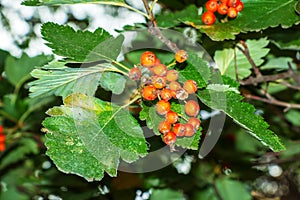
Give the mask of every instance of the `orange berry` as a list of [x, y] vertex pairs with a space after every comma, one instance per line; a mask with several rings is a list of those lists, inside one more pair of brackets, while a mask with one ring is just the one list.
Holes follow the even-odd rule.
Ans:
[[143, 53], [140, 58], [141, 65], [145, 67], [151, 67], [157, 62], [157, 58], [155, 54], [153, 52], [147, 51]]
[[227, 5], [230, 7], [234, 7], [234, 8], [239, 4], [240, 0], [228, 0]]
[[0, 134], [3, 133], [3, 127], [4, 126], [0, 125]]
[[146, 100], [147, 100], [151, 101], [156, 99], [157, 97], [157, 90], [153, 85], [149, 85], [149, 86], [144, 87], [142, 91], [142, 97]]
[[220, 0], [220, 3], [223, 4], [227, 4], [228, 2], [228, 0]]
[[160, 97], [164, 100], [168, 101], [169, 100], [172, 98], [172, 91], [170, 89], [164, 88], [160, 93]]
[[184, 124], [185, 128], [184, 136], [189, 137], [193, 136], [195, 133], [195, 131], [192, 125], [190, 124]]
[[192, 125], [195, 131], [199, 130], [201, 122], [198, 118], [192, 117], [188, 120], [188, 122], [187, 123]]
[[6, 139], [6, 136], [2, 134], [0, 134], [0, 143], [4, 143]]
[[165, 118], [166, 116], [166, 121], [170, 123], [171, 124], [173, 124], [177, 122], [178, 120], [178, 114], [177, 113], [173, 111], [169, 111], [169, 113], [168, 111], [166, 115]]
[[211, 25], [214, 24], [215, 20], [216, 22], [216, 17], [213, 12], [207, 11], [203, 13], [202, 18], [202, 22], [207, 25]]
[[198, 86], [196, 82], [193, 80], [188, 80], [184, 83], [183, 88], [186, 92], [187, 91], [188, 94], [194, 94], [197, 90]]
[[233, 7], [229, 7], [227, 12], [227, 16], [231, 18], [236, 18], [238, 14], [238, 13], [237, 9]]
[[166, 79], [165, 77], [157, 76], [152, 76], [152, 80], [151, 78], [152, 83], [155, 88], [160, 89], [164, 88], [166, 85]]
[[172, 81], [176, 81], [178, 78], [178, 72], [176, 70], [172, 69], [170, 70], [168, 70], [166, 76], [167, 81], [172, 82]]
[[130, 69], [130, 70], [128, 74], [130, 79], [135, 81], [140, 80], [140, 79], [142, 75], [141, 70], [138, 68], [134, 68]]
[[152, 73], [159, 76], [165, 76], [167, 72], [167, 67], [163, 64], [158, 64], [151, 68]]
[[6, 149], [6, 145], [4, 143], [0, 143], [0, 152], [4, 151]]
[[158, 127], [159, 132], [163, 134], [165, 134], [169, 132], [170, 132], [171, 126], [171, 124], [167, 121], [164, 121], [160, 122], [160, 123]]
[[194, 100], [190, 100], [185, 104], [184, 108], [185, 112], [188, 116], [195, 117], [199, 114], [200, 108], [199, 104], [195, 101]]
[[211, 12], [216, 12], [218, 8], [218, 2], [216, 1], [210, 0], [206, 2], [206, 6], [205, 4], [207, 10]]
[[223, 3], [222, 3], [218, 6], [218, 10], [217, 10], [219, 14], [223, 15], [227, 14], [228, 10], [228, 8], [227, 4]]
[[178, 123], [174, 125], [173, 130], [173, 131], [176, 135], [176, 136], [180, 137], [184, 136], [185, 132], [185, 128], [184, 124]]
[[173, 132], [168, 132], [168, 133], [164, 135], [163, 140], [165, 143], [165, 144], [169, 145], [173, 145], [176, 141], [176, 134]]
[[177, 90], [176, 93], [176, 98], [180, 100], [184, 100], [188, 98], [188, 94], [189, 95], [187, 91], [181, 88]]
[[180, 83], [176, 81], [173, 81], [169, 83], [169, 86], [170, 90], [175, 91], [179, 90], [181, 87]]
[[164, 115], [168, 112], [170, 111], [171, 107], [170, 103], [168, 101], [164, 100], [161, 100], [157, 102], [156, 106], [156, 110], [159, 115]]
[[188, 56], [187, 52], [183, 50], [179, 50], [175, 53], [175, 57], [174, 55], [176, 61], [179, 63], [182, 63], [187, 60]]
[[239, 13], [240, 12], [243, 10], [244, 6], [245, 5], [241, 2], [239, 2], [238, 4], [237, 2], [236, 9]]

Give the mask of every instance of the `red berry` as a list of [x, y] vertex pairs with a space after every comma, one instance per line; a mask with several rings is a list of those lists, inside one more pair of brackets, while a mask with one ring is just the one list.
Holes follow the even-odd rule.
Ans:
[[152, 84], [155, 88], [160, 89], [164, 88], [166, 85], [166, 79], [165, 77], [157, 76], [152, 76]]
[[238, 4], [240, 1], [241, 0], [228, 0], [227, 5], [230, 7], [234, 7], [235, 8]]
[[4, 126], [0, 125], [0, 134], [3, 133], [3, 127]]
[[176, 141], [176, 136], [174, 132], [168, 132], [168, 133], [164, 135], [163, 139], [165, 143], [165, 144], [169, 145], [173, 145]]
[[0, 143], [4, 143], [6, 139], [6, 136], [2, 134], [0, 134]]
[[193, 136], [195, 133], [195, 131], [192, 125], [190, 124], [184, 124], [185, 128], [185, 131], [184, 136], [189, 137]]
[[194, 94], [197, 90], [198, 86], [196, 82], [193, 80], [188, 80], [184, 83], [183, 88], [186, 92], [187, 91], [188, 94]]
[[165, 115], [166, 113], [170, 111], [171, 107], [170, 103], [169, 102], [164, 100], [161, 100], [157, 102], [156, 106], [156, 110], [159, 115]]
[[218, 2], [216, 1], [211, 0], [207, 1], [206, 5], [205, 5], [207, 10], [211, 12], [216, 12], [218, 8]]
[[218, 10], [217, 10], [219, 14], [223, 15], [227, 14], [228, 10], [228, 8], [227, 4], [223, 3], [221, 3], [218, 8]]
[[180, 100], [184, 100], [188, 98], [188, 92], [185, 90], [181, 88], [177, 90], [176, 93], [176, 98]]
[[172, 69], [170, 70], [168, 70], [166, 76], [167, 81], [172, 82], [172, 81], [176, 81], [178, 78], [178, 72], [176, 70]]
[[169, 111], [166, 115], [165, 118], [166, 116], [166, 121], [170, 123], [171, 124], [173, 124], [177, 122], [178, 120], [178, 114], [177, 113], [173, 111]]
[[223, 4], [227, 4], [228, 2], [228, 0], [220, 0], [220, 3]]
[[184, 136], [185, 132], [185, 128], [184, 124], [178, 123], [174, 125], [173, 130], [173, 131], [176, 135], [176, 136], [180, 137]]
[[179, 50], [175, 53], [175, 57], [174, 55], [176, 61], [179, 63], [182, 63], [187, 60], [188, 56], [187, 52], [183, 50]]
[[239, 13], [240, 12], [243, 10], [244, 6], [245, 5], [241, 2], [240, 2], [236, 5], [236, 9]]
[[199, 114], [200, 108], [199, 104], [195, 101], [194, 100], [190, 100], [185, 104], [184, 108], [185, 112], [188, 116], [195, 117]]
[[228, 11], [227, 12], [227, 16], [231, 18], [236, 18], [238, 14], [238, 10], [237, 12], [236, 8], [232, 7], [229, 7]]
[[143, 53], [140, 58], [141, 65], [145, 67], [151, 67], [157, 62], [157, 58], [155, 54], [153, 52], [147, 51]]
[[142, 97], [146, 100], [147, 100], [151, 101], [156, 99], [157, 97], [157, 90], [154, 86], [150, 85], [145, 87], [144, 87], [142, 91]]
[[214, 24], [215, 20], [216, 22], [216, 17], [213, 12], [207, 11], [203, 13], [202, 18], [202, 22], [207, 25], [211, 25]]
[[199, 130], [200, 126], [201, 123], [199, 119], [194, 117], [191, 117], [188, 121], [187, 123], [192, 125], [195, 131]]
[[135, 81], [140, 80], [140, 79], [142, 75], [141, 70], [138, 68], [134, 68], [130, 69], [130, 70], [128, 74], [130, 79], [134, 80]]
[[167, 101], [171, 99], [172, 97], [172, 91], [170, 89], [164, 88], [160, 93], [160, 97], [165, 100]]
[[167, 72], [167, 68], [166, 66], [162, 64], [157, 64], [159, 65], [155, 65], [154, 68], [153, 66], [151, 70], [153, 74], [160, 76], [165, 76]]
[[0, 152], [4, 151], [6, 148], [5, 144], [4, 143], [0, 143]]
[[167, 121], [164, 121], [160, 122], [160, 123], [158, 127], [159, 132], [163, 134], [165, 134], [169, 132], [170, 132], [171, 126], [171, 124]]
[[180, 83], [176, 81], [173, 81], [169, 83], [169, 86], [170, 90], [175, 91], [179, 90], [181, 87]]

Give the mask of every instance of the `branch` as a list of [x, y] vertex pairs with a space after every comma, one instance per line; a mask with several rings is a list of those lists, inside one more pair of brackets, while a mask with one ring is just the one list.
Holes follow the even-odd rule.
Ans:
[[157, 23], [153, 14], [149, 7], [148, 2], [147, 0], [142, 0], [147, 13], [149, 16], [149, 21], [150, 19], [149, 26], [149, 32], [153, 35], [157, 37], [159, 39], [170, 49], [174, 52], [177, 52], [179, 49], [176, 44], [172, 42], [163, 35], [161, 31], [157, 25]]

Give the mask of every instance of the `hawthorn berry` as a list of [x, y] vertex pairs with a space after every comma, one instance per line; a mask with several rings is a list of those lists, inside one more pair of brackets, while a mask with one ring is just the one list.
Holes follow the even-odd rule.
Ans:
[[3, 127], [4, 126], [0, 125], [0, 134], [3, 133]]
[[0, 134], [0, 143], [4, 143], [6, 139], [6, 136], [2, 134]]
[[185, 132], [185, 128], [184, 124], [178, 123], [174, 125], [173, 130], [173, 131], [176, 135], [176, 136], [180, 137], [184, 136]]
[[221, 3], [218, 7], [217, 11], [218, 11], [219, 14], [223, 15], [227, 14], [228, 10], [228, 8], [227, 4], [223, 3]]
[[4, 151], [6, 148], [5, 143], [0, 143], [0, 152]]
[[190, 124], [184, 124], [185, 129], [184, 136], [189, 137], [193, 136], [195, 133], [195, 131], [192, 125]]
[[147, 51], [143, 53], [140, 58], [141, 65], [145, 67], [152, 67], [156, 62], [157, 64], [157, 59], [156, 55], [153, 52]]
[[199, 130], [200, 126], [201, 123], [199, 119], [194, 117], [191, 117], [191, 119], [190, 117], [187, 123], [187, 124], [191, 124], [193, 127], [195, 131]]
[[130, 79], [136, 81], [141, 79], [142, 73], [140, 69], [135, 67], [135, 68], [130, 69], [129, 73], [128, 74]]
[[170, 133], [171, 125], [168, 121], [162, 121], [158, 126], [158, 128], [159, 132], [163, 134], [167, 134], [169, 131]]
[[236, 18], [238, 14], [238, 12], [236, 8], [234, 7], [229, 7], [227, 12], [227, 16], [231, 18]]
[[152, 85], [148, 85], [150, 86], [145, 86], [142, 91], [142, 97], [146, 100], [147, 100], [151, 101], [156, 99], [157, 97], [157, 89]]
[[227, 4], [228, 4], [229, 7], [234, 7], [234, 8], [239, 4], [240, 0], [228, 0]]
[[220, 0], [219, 2], [222, 4], [227, 4], [228, 2], [228, 0]]
[[169, 86], [170, 90], [175, 91], [179, 90], [181, 87], [180, 83], [176, 81], [173, 81], [169, 83]]
[[188, 57], [188, 55], [186, 51], [182, 50], [178, 50], [175, 54], [175, 56], [174, 56], [176, 61], [179, 63], [182, 63], [186, 61]]
[[186, 92], [187, 91], [188, 94], [194, 94], [197, 90], [198, 85], [197, 84], [194, 80], [188, 80], [184, 83], [183, 88]]
[[178, 77], [178, 72], [176, 70], [172, 69], [167, 71], [166, 78], [168, 82], [177, 81]]
[[205, 4], [207, 10], [211, 12], [216, 12], [218, 8], [218, 2], [213, 0], [210, 0], [206, 2], [206, 6]]
[[165, 118], [166, 116], [166, 121], [170, 123], [171, 124], [173, 124], [177, 122], [178, 120], [178, 114], [177, 113], [173, 111], [169, 111], [168, 113], [167, 111]]
[[239, 2], [238, 4], [237, 2], [236, 9], [239, 13], [240, 12], [243, 10], [244, 6], [245, 5], [241, 2]]
[[167, 72], [167, 68], [166, 66], [162, 64], [157, 64], [159, 65], [155, 65], [154, 68], [153, 66], [151, 70], [153, 74], [160, 76], [165, 76]]
[[162, 99], [167, 101], [171, 99], [172, 97], [172, 91], [170, 89], [164, 88], [162, 91], [161, 89], [160, 96]]
[[184, 110], [187, 115], [193, 117], [195, 117], [199, 114], [200, 108], [199, 104], [197, 102], [193, 100], [189, 100], [188, 103], [187, 101], [184, 107]]
[[173, 132], [168, 132], [168, 133], [164, 135], [163, 139], [165, 143], [165, 144], [169, 145], [173, 145], [176, 141], [176, 134]]
[[157, 76], [152, 76], [152, 80], [151, 78], [152, 84], [155, 88], [160, 89], [164, 88], [166, 85], [166, 79], [165, 77]]
[[187, 91], [182, 88], [179, 88], [176, 92], [176, 98], [180, 100], [184, 100], [188, 98], [188, 94], [189, 95]]
[[211, 25], [214, 24], [215, 20], [216, 22], [216, 17], [213, 12], [209, 11], [207, 11], [203, 13], [202, 18], [202, 22], [207, 25]]
[[156, 105], [156, 112], [160, 115], [164, 115], [168, 112], [170, 111], [171, 107], [171, 106], [169, 102], [165, 100], [159, 100]]

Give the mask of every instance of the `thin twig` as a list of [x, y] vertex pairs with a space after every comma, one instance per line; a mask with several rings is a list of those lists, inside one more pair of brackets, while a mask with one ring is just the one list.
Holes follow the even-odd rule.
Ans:
[[149, 28], [148, 28], [150, 33], [155, 36], [159, 39], [170, 49], [174, 52], [177, 52], [179, 49], [176, 44], [172, 42], [163, 35], [161, 31], [157, 25], [155, 18], [148, 4], [148, 1], [146, 0], [142, 0], [147, 13], [149, 16], [149, 20], [150, 20], [149, 24]]
[[296, 90], [300, 90], [300, 86], [294, 85], [291, 84], [286, 81], [282, 80], [283, 81], [278, 81], [277, 83], [281, 84], [289, 88]]
[[240, 44], [245, 48], [243, 49], [239, 46], [237, 44], [237, 47], [246, 57], [251, 65], [254, 72], [257, 77], [263, 76], [262, 75], [259, 69], [256, 65], [251, 56], [250, 57], [250, 53], [247, 45], [244, 41], [240, 41]]

